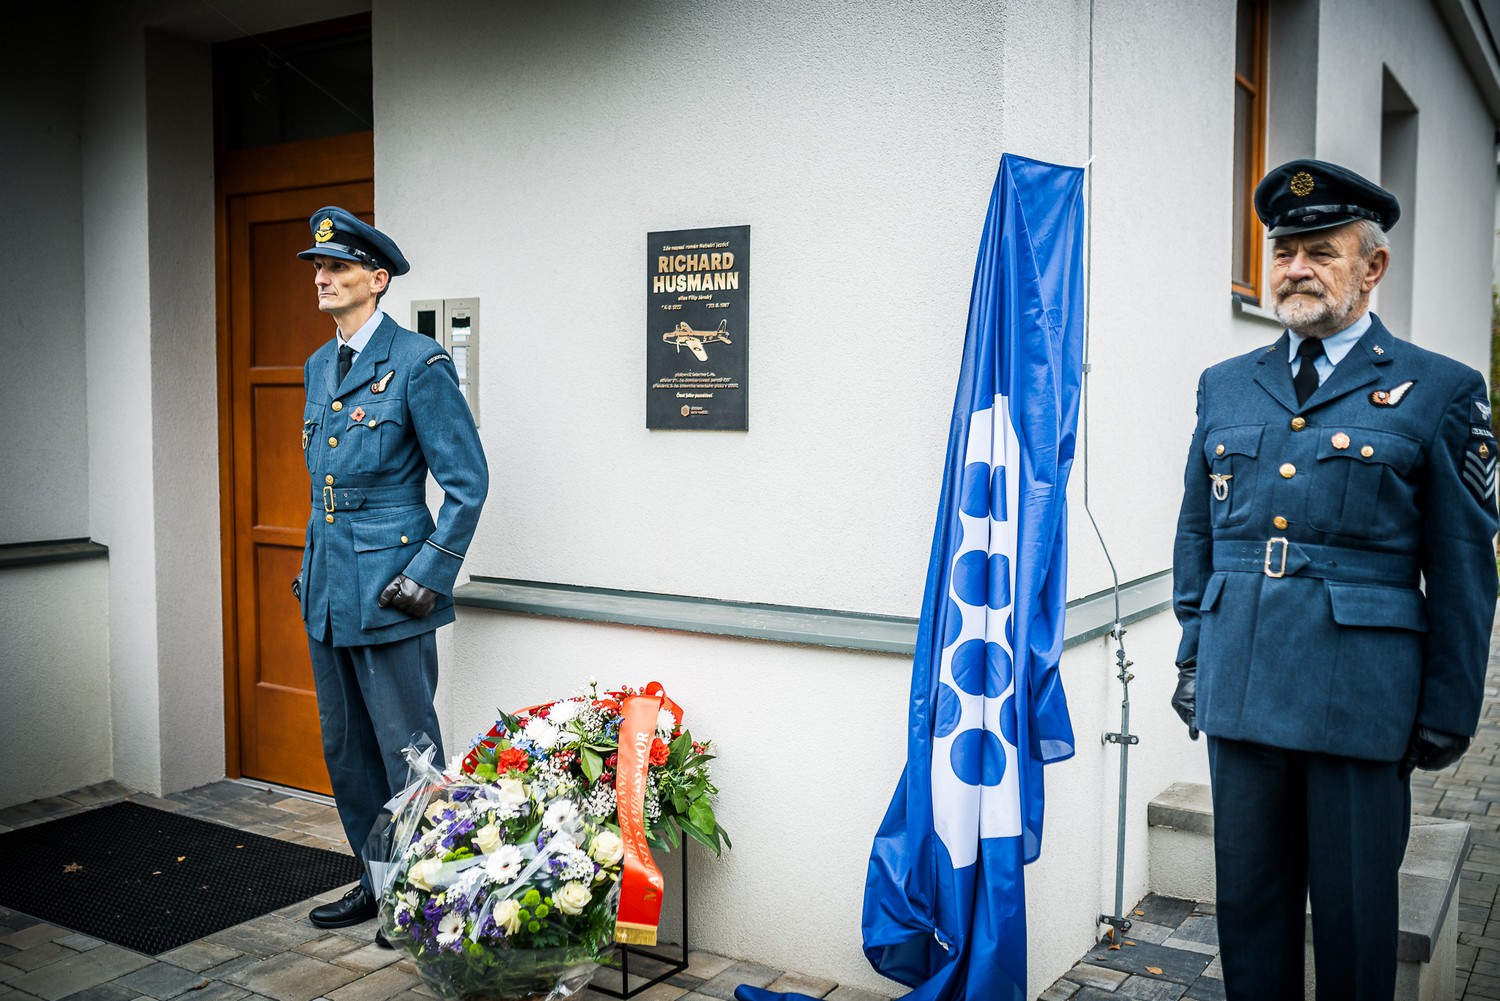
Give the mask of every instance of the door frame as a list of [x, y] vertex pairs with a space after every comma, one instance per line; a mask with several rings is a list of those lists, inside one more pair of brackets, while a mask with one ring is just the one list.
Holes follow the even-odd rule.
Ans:
[[320, 188], [336, 178], [338, 182], [374, 182], [374, 131], [239, 151], [219, 151], [215, 183], [215, 247], [217, 384], [219, 396], [219, 464], [221, 575], [224, 657], [223, 690], [224, 694], [225, 772], [228, 778], [241, 778], [240, 621], [237, 587], [240, 569], [235, 533], [239, 511], [235, 491], [237, 477], [234, 418], [239, 401], [234, 398], [231, 321], [231, 279], [235, 263], [230, 259], [228, 205], [233, 196], [310, 186], [305, 181], [311, 175]]

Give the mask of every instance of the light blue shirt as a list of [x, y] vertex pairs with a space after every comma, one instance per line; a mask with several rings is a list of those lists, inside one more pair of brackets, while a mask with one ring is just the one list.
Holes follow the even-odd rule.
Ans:
[[386, 316], [378, 306], [371, 317], [350, 337], [343, 339], [342, 331], [338, 332], [341, 346], [345, 344], [353, 349], [356, 358]]
[[[1335, 366], [1343, 359], [1373, 323], [1372, 314], [1367, 310], [1358, 320], [1340, 332], [1323, 339], [1324, 354], [1314, 360], [1320, 386], [1333, 371]], [[1291, 371], [1294, 377], [1299, 372], [1302, 361], [1298, 354], [1298, 348], [1305, 338], [1288, 329]]]

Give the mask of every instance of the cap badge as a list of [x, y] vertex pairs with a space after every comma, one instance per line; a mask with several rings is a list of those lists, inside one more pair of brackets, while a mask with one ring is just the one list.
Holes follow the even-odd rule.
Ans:
[[1290, 189], [1295, 196], [1302, 197], [1308, 196], [1314, 189], [1315, 185], [1313, 176], [1305, 171], [1298, 171], [1290, 180]]
[[334, 234], [332, 219], [326, 216], [320, 223], [314, 234], [315, 242], [320, 243], [324, 243], [330, 240]]
[[1388, 390], [1376, 390], [1371, 393], [1370, 398], [1372, 404], [1379, 406], [1386, 406], [1393, 407], [1399, 404], [1413, 385], [1415, 380], [1409, 380]]

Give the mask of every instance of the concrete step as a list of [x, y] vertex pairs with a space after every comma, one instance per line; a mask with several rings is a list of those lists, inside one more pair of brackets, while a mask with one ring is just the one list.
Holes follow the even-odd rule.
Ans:
[[[1459, 821], [1413, 816], [1411, 834], [1399, 876], [1401, 901], [1398, 946], [1398, 1001], [1446, 1001], [1454, 996], [1457, 939], [1458, 885], [1470, 842], [1469, 824]], [[1177, 782], [1148, 804], [1149, 888], [1158, 894], [1198, 901], [1215, 901], [1212, 804], [1208, 785]], [[1309, 916], [1306, 931], [1307, 999], [1313, 999], [1312, 924]]]

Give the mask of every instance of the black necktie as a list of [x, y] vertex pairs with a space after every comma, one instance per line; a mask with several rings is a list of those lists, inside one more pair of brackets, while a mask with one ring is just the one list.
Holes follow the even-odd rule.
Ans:
[[1325, 353], [1321, 340], [1309, 337], [1303, 340], [1299, 346], [1298, 353], [1301, 363], [1299, 369], [1292, 379], [1299, 405], [1304, 404], [1319, 386], [1319, 380], [1314, 361]]
[[349, 345], [345, 344], [340, 346], [338, 354], [338, 381], [340, 385], [350, 372], [355, 351]]

